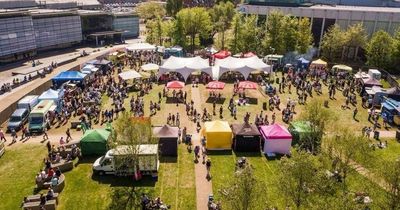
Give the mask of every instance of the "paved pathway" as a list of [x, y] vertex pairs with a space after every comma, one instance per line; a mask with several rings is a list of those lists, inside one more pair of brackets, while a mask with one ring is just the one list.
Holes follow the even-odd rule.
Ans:
[[[209, 181], [206, 179], [207, 171], [204, 163], [203, 165], [201, 159], [195, 166], [195, 174], [196, 190], [196, 194], [197, 210], [207, 210], [208, 208], [207, 204], [208, 200], [208, 195], [212, 193], [212, 184], [211, 180]], [[191, 89], [192, 99], [194, 102], [194, 108], [199, 112], [203, 111], [202, 110], [201, 105], [202, 104], [201, 97], [199, 90], [199, 88], [196, 88], [192, 87]], [[200, 137], [201, 139], [200, 134], [194, 134], [193, 137], [193, 146], [197, 145], [201, 146]]]

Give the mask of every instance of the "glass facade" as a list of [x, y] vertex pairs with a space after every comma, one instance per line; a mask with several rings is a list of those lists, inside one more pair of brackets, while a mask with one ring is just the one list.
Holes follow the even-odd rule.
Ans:
[[2, 18], [0, 20], [0, 56], [13, 55], [11, 54], [21, 53], [29, 51], [36, 49], [36, 45], [32, 20], [30, 16], [20, 16], [22, 17]]
[[57, 45], [73, 43], [80, 42], [82, 39], [82, 34], [81, 21], [79, 16], [63, 16], [59, 17], [55, 17], [35, 18], [33, 20], [33, 25], [35, 32], [36, 42], [37, 48], [43, 48]]
[[113, 26], [114, 30], [117, 30], [124, 31], [123, 36], [128, 37], [135, 37], [139, 36], [139, 18], [135, 16], [131, 16], [133, 17], [115, 17], [113, 22]]

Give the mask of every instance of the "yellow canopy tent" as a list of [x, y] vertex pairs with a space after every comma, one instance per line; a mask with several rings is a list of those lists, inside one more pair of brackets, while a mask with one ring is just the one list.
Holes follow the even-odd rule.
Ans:
[[223, 121], [215, 120], [217, 121], [208, 122], [204, 122], [204, 127], [202, 131], [202, 135], [206, 138], [206, 148], [212, 150], [229, 150], [231, 149], [232, 141], [232, 135], [233, 137], [232, 131], [227, 121]]
[[344, 65], [335, 65], [331, 68], [337, 71], [346, 71], [351, 72], [353, 69], [351, 67]]
[[310, 68], [317, 67], [325, 67], [327, 66], [327, 62], [323, 61], [322, 59], [318, 59], [318, 60], [313, 61], [310, 66]]

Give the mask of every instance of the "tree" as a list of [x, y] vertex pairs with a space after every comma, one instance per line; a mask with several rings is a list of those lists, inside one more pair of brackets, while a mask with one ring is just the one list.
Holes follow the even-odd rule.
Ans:
[[184, 30], [182, 19], [179, 17], [177, 17], [174, 22], [173, 24], [173, 28], [172, 33], [173, 43], [174, 45], [178, 45], [184, 48], [186, 48], [187, 44], [186, 43], [186, 36]]
[[182, 9], [183, 5], [183, 0], [167, 0], [166, 9], [168, 15], [170, 16], [174, 16]]
[[236, 13], [235, 7], [232, 3], [228, 1], [229, 2], [221, 2], [213, 7], [210, 12], [211, 19], [213, 23], [213, 28], [214, 33], [220, 33], [221, 35], [221, 49], [225, 49], [225, 34], [226, 30], [230, 27], [232, 19]]
[[395, 44], [394, 46], [395, 41], [393, 39], [387, 32], [381, 30], [379, 31], [374, 33], [366, 48], [367, 54], [368, 64], [379, 68], [387, 68], [391, 66], [392, 64], [393, 58], [395, 51]]
[[315, 183], [315, 178], [317, 174], [318, 170], [318, 162], [314, 156], [303, 151], [299, 150], [300, 151], [294, 151], [290, 159], [286, 157], [282, 158], [279, 164], [279, 189], [283, 195], [287, 200], [287, 202], [292, 203], [299, 209], [303, 206], [307, 206], [309, 204], [310, 194], [311, 190], [314, 189]]
[[164, 17], [166, 13], [166, 11], [163, 5], [156, 2], [148, 2], [144, 3], [141, 3], [137, 8], [137, 12], [139, 16], [143, 19], [148, 20], [153, 19], [157, 17]]
[[332, 170], [338, 171], [340, 173], [342, 182], [343, 189], [343, 193], [347, 195], [347, 183], [346, 181], [349, 173], [352, 168], [352, 166], [356, 160], [364, 160], [364, 162], [370, 158], [371, 150], [366, 139], [362, 136], [354, 134], [354, 131], [347, 128], [340, 128], [335, 129], [335, 135], [327, 139], [327, 153], [333, 161]]
[[313, 42], [313, 38], [310, 23], [311, 25], [309, 18], [301, 18], [298, 20], [297, 35], [297, 45], [296, 50], [301, 54], [305, 54], [312, 44]]
[[253, 15], [245, 16], [242, 22], [242, 28], [241, 37], [238, 37], [241, 39], [240, 52], [248, 52], [253, 51], [251, 52], [256, 52], [260, 45], [260, 35], [259, 37], [260, 30], [258, 26], [257, 28], [257, 16]]
[[146, 38], [146, 42], [153, 44], [162, 45], [163, 29], [163, 23], [160, 17], [155, 18], [157, 19], [150, 20], [146, 22], [147, 34]]
[[231, 29], [232, 33], [231, 32], [232, 38], [231, 36], [229, 47], [232, 52], [232, 53], [236, 54], [241, 52], [243, 40], [241, 39], [243, 35], [243, 31], [242, 22], [243, 17], [242, 14], [239, 13], [235, 13], [237, 14], [233, 17], [231, 25]]
[[282, 34], [282, 20], [284, 17], [283, 13], [280, 11], [271, 11], [267, 18], [266, 25], [266, 29], [264, 46], [266, 49], [268, 53], [277, 53], [282, 54], [284, 51], [283, 41]]
[[400, 209], [400, 169], [399, 171], [400, 165], [400, 160], [398, 159], [394, 161], [386, 161], [382, 164], [381, 165], [382, 167], [383, 177], [388, 185], [388, 191], [386, 192], [387, 202], [385, 209], [396, 210]]
[[332, 62], [336, 61], [341, 58], [342, 52], [344, 47], [345, 37], [344, 31], [340, 29], [340, 27], [336, 24], [332, 26], [328, 29], [328, 30], [324, 35], [322, 39], [321, 46], [321, 48], [322, 56]]
[[223, 191], [220, 192], [222, 197], [228, 202], [230, 208], [226, 209], [241, 210], [248, 210], [257, 209], [262, 206], [266, 206], [267, 202], [265, 202], [265, 197], [260, 197], [261, 194], [265, 195], [265, 186], [263, 183], [256, 179], [253, 170], [250, 166], [246, 166], [240, 171], [235, 173], [233, 181], [228, 184]]
[[191, 51], [194, 52], [195, 47], [195, 43], [196, 37], [199, 38], [206, 38], [210, 35], [211, 27], [212, 29], [211, 19], [209, 14], [205, 8], [195, 7], [193, 8], [187, 8], [183, 9], [176, 14], [178, 20], [179, 18], [182, 22], [183, 29], [184, 33], [190, 37], [190, 39]]
[[295, 51], [298, 38], [298, 30], [297, 28], [298, 22], [296, 18], [286, 15], [281, 20], [281, 30], [283, 31], [278, 32], [281, 34], [282, 38], [282, 49], [283, 49], [282, 53], [290, 52]]
[[310, 132], [305, 135], [301, 136], [300, 140], [299, 140], [298, 144], [300, 148], [309, 151], [314, 154], [318, 153], [321, 148], [321, 143], [327, 124], [334, 118], [333, 113], [323, 106], [323, 103], [319, 100], [314, 100], [305, 106], [305, 110], [300, 117], [303, 121], [309, 122], [310, 126]]
[[354, 24], [347, 29], [345, 33], [344, 40], [344, 49], [342, 59], [342, 61], [344, 57], [345, 59], [349, 58], [353, 58], [353, 60], [357, 59], [358, 52], [359, 48], [364, 48], [367, 42], [367, 35], [364, 28], [362, 24]]

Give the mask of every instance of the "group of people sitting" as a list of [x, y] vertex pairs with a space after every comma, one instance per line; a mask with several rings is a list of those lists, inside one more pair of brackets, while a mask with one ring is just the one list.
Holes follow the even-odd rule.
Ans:
[[165, 210], [170, 209], [170, 206], [165, 204], [161, 201], [160, 197], [158, 197], [155, 199], [154, 200], [149, 198], [146, 194], [142, 194], [141, 198], [141, 202], [142, 210]]

